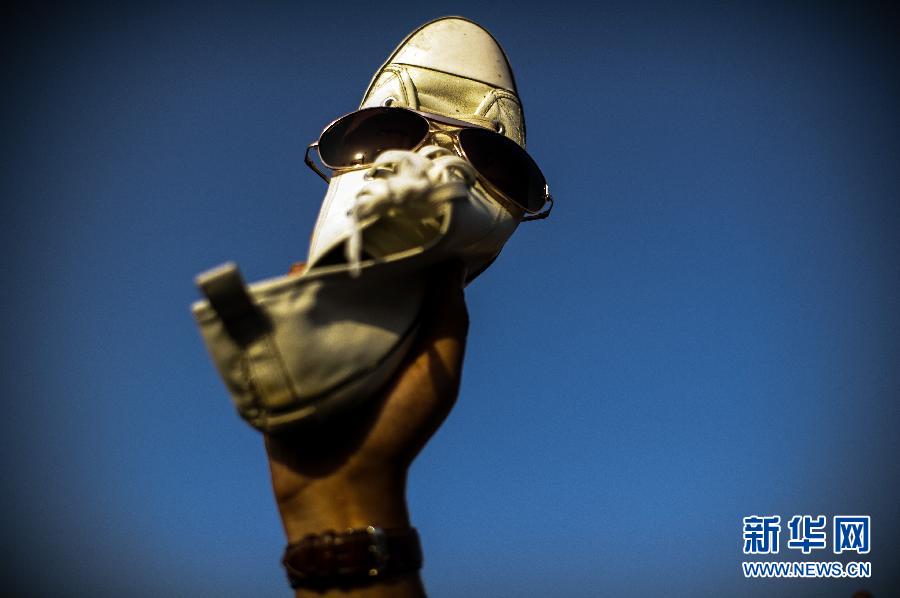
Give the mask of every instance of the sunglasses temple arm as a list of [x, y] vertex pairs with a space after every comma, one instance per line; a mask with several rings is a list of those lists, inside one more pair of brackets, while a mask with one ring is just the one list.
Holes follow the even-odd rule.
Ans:
[[522, 221], [528, 221], [541, 220], [547, 218], [550, 214], [552, 210], [554, 203], [553, 197], [548, 192], [547, 199], [549, 206], [546, 210], [536, 214], [528, 215], [523, 217]]
[[314, 147], [317, 148], [318, 144], [314, 142], [308, 146], [305, 153], [304, 160], [305, 164], [313, 170], [317, 174], [327, 183], [329, 182], [329, 177], [323, 173], [321, 169], [314, 163], [310, 156], [310, 152]]

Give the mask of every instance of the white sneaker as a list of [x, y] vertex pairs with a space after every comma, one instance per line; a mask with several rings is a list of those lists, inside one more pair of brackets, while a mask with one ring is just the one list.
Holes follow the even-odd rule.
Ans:
[[[246, 287], [233, 263], [200, 275], [196, 281], [208, 299], [194, 304], [193, 311], [211, 355], [241, 415], [256, 428], [273, 434], [300, 422], [321, 421], [377, 394], [405, 357], [417, 330], [428, 266], [450, 259], [463, 259], [470, 280], [491, 264], [521, 220], [543, 218], [550, 199], [541, 173], [524, 151], [525, 127], [512, 73], [504, 52], [490, 34], [475, 23], [458, 17], [446, 17], [425, 24], [407, 37], [374, 76], [359, 111], [330, 124], [316, 144], [321, 161], [334, 170], [311, 240], [306, 272], [301, 275], [280, 277]], [[327, 178], [309, 159], [310, 166]]]

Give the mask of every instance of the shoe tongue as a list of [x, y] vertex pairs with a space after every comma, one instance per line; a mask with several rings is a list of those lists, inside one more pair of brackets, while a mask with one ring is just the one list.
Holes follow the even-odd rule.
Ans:
[[375, 75], [359, 108], [387, 105], [401, 106], [454, 118], [499, 131], [523, 147], [525, 143], [525, 129], [523, 113], [510, 66], [501, 47], [487, 31], [473, 22], [457, 17], [445, 17], [426, 24], [410, 34]]

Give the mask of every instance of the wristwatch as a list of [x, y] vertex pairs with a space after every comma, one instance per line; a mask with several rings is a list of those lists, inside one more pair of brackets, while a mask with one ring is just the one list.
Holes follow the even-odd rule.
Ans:
[[324, 589], [335, 587], [350, 587], [368, 584], [378, 580], [415, 571], [421, 568], [423, 559], [419, 537], [415, 528], [384, 529], [376, 526], [369, 526], [363, 529], [349, 529], [344, 532], [327, 531], [319, 534], [310, 534], [287, 546], [282, 561], [292, 588]]

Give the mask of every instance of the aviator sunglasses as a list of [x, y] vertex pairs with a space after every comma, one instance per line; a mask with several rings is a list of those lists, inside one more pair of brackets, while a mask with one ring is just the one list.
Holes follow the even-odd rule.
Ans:
[[[416, 150], [436, 135], [448, 135], [452, 140], [455, 151], [473, 165], [485, 187], [526, 212], [525, 221], [546, 218], [551, 211], [553, 202], [544, 176], [535, 162], [517, 143], [497, 132], [460, 120], [398, 107], [374, 107], [362, 109], [339, 118], [325, 128], [317, 141], [308, 146], [304, 159], [305, 163], [327, 182], [329, 178], [317, 167], [310, 157], [310, 150], [316, 148], [322, 163], [334, 171], [362, 168], [370, 165], [383, 150]], [[449, 125], [449, 128], [437, 128], [434, 124]], [[540, 212], [548, 204], [548, 210]]]

